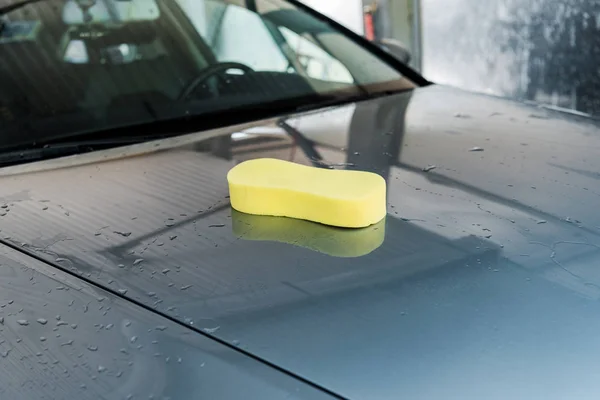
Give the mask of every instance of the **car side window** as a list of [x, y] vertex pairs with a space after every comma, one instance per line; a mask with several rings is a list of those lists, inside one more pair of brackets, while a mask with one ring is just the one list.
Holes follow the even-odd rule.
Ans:
[[354, 79], [346, 67], [340, 62], [314, 43], [309, 37], [301, 36], [287, 28], [283, 27], [278, 28], [296, 55], [298, 62], [303, 66], [306, 73], [309, 77], [325, 81], [345, 83], [353, 83]]

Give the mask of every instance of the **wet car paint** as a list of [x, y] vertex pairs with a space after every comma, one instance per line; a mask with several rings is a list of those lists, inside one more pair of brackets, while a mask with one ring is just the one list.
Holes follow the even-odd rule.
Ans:
[[[600, 138], [596, 121], [436, 86], [379, 99], [285, 118], [306, 140], [291, 139], [279, 120], [257, 124], [249, 135], [232, 128], [213, 135], [198, 134], [194, 145], [135, 156], [137, 150], [108, 161], [0, 177], [0, 203], [8, 205], [0, 219], [5, 242], [169, 316], [197, 332], [213, 336], [343, 396], [351, 399], [429, 398], [596, 398], [600, 392], [595, 365], [600, 353], [597, 340], [600, 287], [598, 267], [600, 245], [599, 178]], [[319, 252], [299, 242], [245, 240], [234, 232], [225, 175], [237, 161], [266, 156], [282, 158], [302, 163], [372, 171], [381, 174], [388, 181], [388, 212], [383, 243], [363, 257], [341, 258]], [[316, 150], [319, 161], [305, 157]]]
[[0, 397], [10, 399], [183, 399], [201, 398], [222, 399], [246, 398], [275, 399], [289, 398], [300, 399], [327, 399], [332, 398], [318, 390], [213, 340], [189, 331], [186, 327], [156, 315], [119, 297], [87, 283], [12, 249], [0, 245], [0, 364]]

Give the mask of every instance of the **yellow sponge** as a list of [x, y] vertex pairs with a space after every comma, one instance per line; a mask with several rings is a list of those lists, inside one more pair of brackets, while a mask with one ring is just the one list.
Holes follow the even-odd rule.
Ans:
[[285, 243], [333, 256], [346, 258], [359, 257], [369, 254], [381, 246], [385, 238], [385, 218], [373, 225], [358, 229], [351, 229], [328, 226], [308, 221], [284, 217], [260, 216], [237, 212], [232, 210], [232, 231], [240, 239], [255, 241], [267, 241]]
[[307, 220], [340, 227], [356, 228], [369, 226], [383, 219], [386, 214], [386, 183], [382, 177], [372, 173], [360, 171], [321, 169], [275, 159], [257, 159], [241, 163], [230, 170], [227, 176], [232, 207], [241, 212], [258, 215], [281, 216]]

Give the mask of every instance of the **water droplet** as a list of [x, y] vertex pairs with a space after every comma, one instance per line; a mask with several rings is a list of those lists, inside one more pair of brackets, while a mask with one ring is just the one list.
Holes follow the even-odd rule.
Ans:
[[225, 227], [225, 224], [213, 224], [209, 225], [209, 228], [218, 228]]
[[138, 339], [137, 336], [132, 336], [130, 339], [130, 343], [135, 343], [137, 340]]
[[127, 293], [128, 289], [118, 289], [118, 291], [121, 295], [125, 295]]
[[17, 319], [17, 323], [20, 325], [25, 326], [29, 325], [29, 324], [28, 320], [22, 319], [18, 320]]
[[210, 328], [203, 328], [203, 331], [207, 333], [212, 334], [216, 332], [220, 329], [220, 326], [216, 326], [218, 327]]
[[4, 317], [0, 317], [0, 324], [4, 324]]
[[163, 269], [162, 272], [164, 274], [168, 274], [166, 273], [170, 272], [170, 269], [166, 268], [167, 269]]
[[124, 324], [126, 326], [124, 327], [129, 327], [131, 325], [131, 321], [127, 320], [126, 320]]
[[131, 234], [131, 232], [124, 232], [118, 231], [114, 231], [114, 233], [124, 237], [129, 237]]
[[484, 149], [480, 147], [475, 146], [468, 150], [471, 152], [480, 152], [484, 151]]
[[167, 329], [167, 327], [165, 326], [160, 325], [162, 326], [156, 326], [155, 329], [161, 331], [163, 331]]
[[168, 238], [171, 240], [173, 240], [177, 238], [177, 235], [173, 235]]
[[114, 326], [114, 324], [110, 323], [106, 325], [105, 329], [108, 330], [112, 329]]
[[140, 259], [136, 259], [133, 263], [134, 266], [138, 265], [144, 261], [143, 259], [139, 258]]
[[328, 165], [331, 167], [353, 167], [357, 165], [353, 163], [352, 163], [335, 163]]
[[98, 365], [97, 371], [100, 373], [102, 373], [106, 371], [106, 367], [102, 366], [103, 365]]
[[71, 324], [71, 328], [73, 329], [77, 329], [78, 325], [76, 324]]
[[116, 374], [116, 377], [119, 378], [123, 375], [123, 372], [122, 371], [118, 371]]
[[94, 345], [90, 345], [86, 348], [90, 351], [94, 352], [98, 350], [98, 347]]
[[6, 358], [9, 354], [11, 350], [12, 349], [7, 349], [9, 350], [4, 350], [0, 352], [0, 355], [2, 358]]
[[466, 119], [470, 119], [471, 117], [469, 115], [460, 113], [457, 113], [453, 115], [455, 116], [453, 117], [457, 118]]
[[73, 340], [69, 340], [69, 341], [62, 343], [61, 346], [69, 346], [73, 344]]
[[43, 325], [46, 325], [47, 324], [47, 320], [43, 318], [39, 318], [38, 320], [37, 318], [37, 322]]
[[46, 341], [47, 340], [46, 337], [42, 336], [41, 338], [40, 336], [40, 341]]
[[58, 321], [56, 324], [57, 327], [60, 326], [68, 325], [68, 323], [64, 321]]
[[544, 224], [548, 222], [545, 220], [540, 220], [536, 222], [538, 223], [536, 224]]
[[187, 285], [183, 286], [179, 289], [183, 291], [184, 290], [186, 290], [190, 288], [191, 287], [193, 286], [191, 285]]
[[423, 168], [424, 173], [425, 172], [429, 172], [437, 168], [437, 166], [433, 165], [428, 165], [427, 167]]

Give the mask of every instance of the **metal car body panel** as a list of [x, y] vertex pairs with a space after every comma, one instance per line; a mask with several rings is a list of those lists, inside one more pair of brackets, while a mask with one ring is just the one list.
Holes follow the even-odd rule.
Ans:
[[[362, 102], [254, 123], [251, 130], [238, 127], [0, 170], [1, 236], [7, 245], [31, 254], [113, 293], [164, 313], [190, 329], [219, 339], [348, 399], [410, 399], [529, 399], [598, 398], [600, 386], [596, 364], [599, 357], [600, 239], [600, 139], [597, 121], [439, 86], [431, 86]], [[314, 227], [291, 220], [275, 228], [263, 217], [249, 218], [231, 211], [225, 174], [236, 162], [259, 157], [276, 157], [306, 164], [372, 171], [384, 176], [388, 184], [388, 212], [383, 243], [360, 257], [331, 256], [306, 238]], [[328, 238], [341, 246], [355, 242], [343, 231], [323, 227]], [[282, 236], [297, 232], [296, 238], [263, 240], [268, 229], [280, 229]]]
[[278, 400], [283, 398], [324, 400], [334, 398], [317, 389], [214, 340], [190, 331], [187, 327], [153, 313], [141, 307], [20, 252], [1, 245], [0, 250], [0, 398], [22, 400], [39, 399], [236, 399], [249, 398]]

